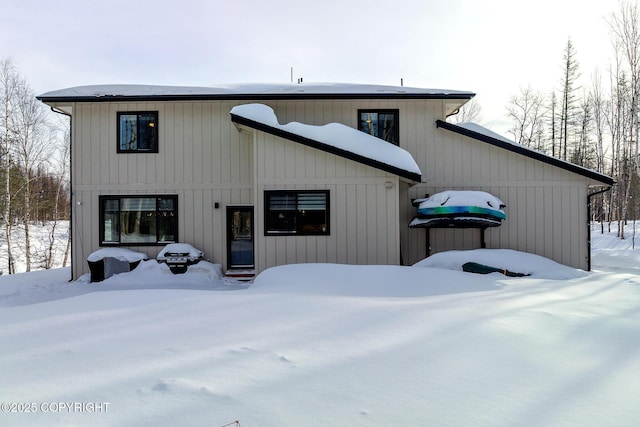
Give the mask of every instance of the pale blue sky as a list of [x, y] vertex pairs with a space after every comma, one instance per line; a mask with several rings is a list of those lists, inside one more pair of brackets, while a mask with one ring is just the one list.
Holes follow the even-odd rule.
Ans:
[[519, 87], [529, 85], [548, 93], [560, 81], [562, 56], [568, 37], [573, 39], [586, 85], [596, 65], [605, 73], [612, 52], [606, 18], [619, 7], [617, 2], [597, 0], [539, 0], [525, 3], [512, 0], [395, 0], [379, 1], [326, 0], [315, 2], [299, 0], [209, 0], [116, 0], [104, 1], [82, 0], [0, 0], [0, 58], [12, 57], [22, 75], [27, 78], [36, 93], [88, 84], [121, 83], [182, 85], [207, 85], [219, 83], [289, 82], [294, 67], [294, 79], [301, 77], [307, 82], [326, 82], [400, 84], [401, 77], [407, 86], [474, 91], [482, 108], [481, 123], [504, 135], [508, 124], [504, 111], [510, 95], [518, 93]]

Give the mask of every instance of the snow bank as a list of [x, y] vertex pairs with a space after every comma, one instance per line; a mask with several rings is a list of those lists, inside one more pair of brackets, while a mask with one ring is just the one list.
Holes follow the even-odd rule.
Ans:
[[122, 289], [164, 289], [168, 288], [179, 289], [200, 289], [204, 288], [215, 289], [222, 286], [223, 273], [220, 264], [214, 264], [207, 261], [201, 261], [196, 264], [187, 266], [187, 272], [182, 274], [173, 274], [165, 263], [159, 263], [155, 260], [142, 261], [133, 271], [117, 274], [101, 282], [99, 286], [103, 290], [109, 289], [110, 287]]
[[469, 262], [474, 262], [519, 273], [530, 274], [532, 278], [562, 280], [582, 277], [586, 275], [585, 271], [565, 266], [542, 256], [506, 249], [478, 249], [474, 250], [452, 251], [437, 253], [416, 263], [413, 267], [426, 267], [462, 271], [462, 264]]
[[250, 288], [251, 292], [263, 292], [334, 295], [368, 297], [412, 297], [492, 290], [498, 289], [494, 278], [478, 277], [473, 281], [469, 281], [465, 273], [433, 269], [420, 269], [409, 267], [376, 265], [372, 266], [333, 264], [294, 264], [270, 268], [258, 275]]
[[[200, 281], [208, 275], [215, 277], [218, 267], [202, 261], [183, 275], [173, 275], [155, 261], [142, 261], [137, 269], [97, 283], [68, 282], [69, 268], [0, 277], [0, 396], [3, 403], [27, 403], [86, 402], [109, 402], [108, 411], [4, 412], [0, 416], [2, 426], [155, 426], [200, 425], [219, 427], [237, 420], [243, 426], [489, 426], [636, 426], [640, 417], [640, 343], [634, 338], [640, 328], [640, 276], [602, 264], [600, 250], [594, 253], [594, 261], [602, 270], [563, 283], [537, 278], [512, 279], [496, 274], [480, 275], [440, 268], [314, 264], [277, 267], [263, 272], [250, 289], [237, 292], [204, 292], [217, 287]], [[460, 266], [464, 261], [506, 262], [514, 271], [522, 266], [557, 271], [556, 267], [529, 254], [488, 250], [487, 257], [470, 259], [467, 255], [486, 251], [448, 252], [428, 258]], [[608, 258], [625, 253], [632, 265], [640, 264], [640, 250], [606, 250]], [[606, 241], [611, 235], [596, 235], [594, 245], [610, 248]], [[187, 288], [179, 288], [181, 280], [194, 280]]]

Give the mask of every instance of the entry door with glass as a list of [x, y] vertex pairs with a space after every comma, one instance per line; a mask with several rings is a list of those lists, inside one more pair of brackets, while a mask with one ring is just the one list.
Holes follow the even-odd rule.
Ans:
[[255, 265], [254, 258], [254, 235], [253, 206], [245, 206], [237, 207], [229, 206], [227, 209], [227, 233], [228, 269], [253, 269]]

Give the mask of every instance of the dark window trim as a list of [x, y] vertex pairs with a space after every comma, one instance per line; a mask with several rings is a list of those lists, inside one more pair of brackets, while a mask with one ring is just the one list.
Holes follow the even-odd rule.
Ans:
[[[264, 190], [264, 235], [267, 236], [330, 236], [330, 190], [303, 190], [295, 189], [293, 190]], [[295, 194], [296, 198], [300, 194], [307, 194], [312, 193], [316, 194], [320, 193], [325, 194], [326, 198], [325, 212], [326, 218], [326, 226], [324, 232], [306, 232], [295, 230], [297, 231], [271, 231], [268, 229], [269, 223], [269, 203], [270, 199], [269, 195], [274, 194], [282, 194], [285, 193]]]
[[[99, 195], [99, 246], [103, 247], [122, 246], [163, 246], [169, 243], [179, 242], [178, 201], [178, 194], [140, 194], [130, 195], [127, 194], [123, 195]], [[175, 239], [170, 241], [158, 241], [157, 236], [159, 229], [156, 216], [156, 242], [144, 242], [138, 243], [134, 242], [122, 243], [120, 241], [116, 242], [105, 242], [104, 216], [105, 212], [104, 206], [105, 208], [104, 200], [111, 200], [132, 199], [135, 198], [156, 198], [156, 212], [158, 212], [157, 198], [173, 199], [175, 218]]]
[[361, 114], [364, 113], [392, 114], [395, 116], [395, 126], [393, 134], [394, 134], [394, 138], [397, 143], [393, 145], [400, 145], [399, 131], [400, 125], [400, 118], [399, 109], [357, 109], [357, 119], [358, 129], [364, 132], [360, 127], [361, 118]]
[[[159, 133], [158, 129], [159, 113], [158, 111], [118, 111], [117, 114], [117, 133], [116, 137], [117, 153], [159, 153]], [[125, 115], [155, 115], [155, 148], [148, 149], [144, 149], [126, 150], [121, 148], [120, 140], [121, 134], [121, 116]]]

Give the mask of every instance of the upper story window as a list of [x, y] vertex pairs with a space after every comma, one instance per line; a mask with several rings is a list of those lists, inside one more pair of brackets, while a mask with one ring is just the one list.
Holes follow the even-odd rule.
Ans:
[[153, 112], [121, 112], [117, 113], [118, 137], [118, 145], [117, 150], [119, 153], [140, 152], [147, 152], [158, 153], [158, 111]]
[[399, 145], [399, 110], [358, 110], [358, 128], [362, 131], [396, 145]]
[[265, 191], [265, 235], [329, 235], [329, 191], [323, 190], [312, 190], [308, 191]]
[[99, 196], [100, 212], [100, 245], [156, 245], [165, 244], [177, 241], [177, 225], [178, 199], [177, 195], [168, 195], [150, 196]]

